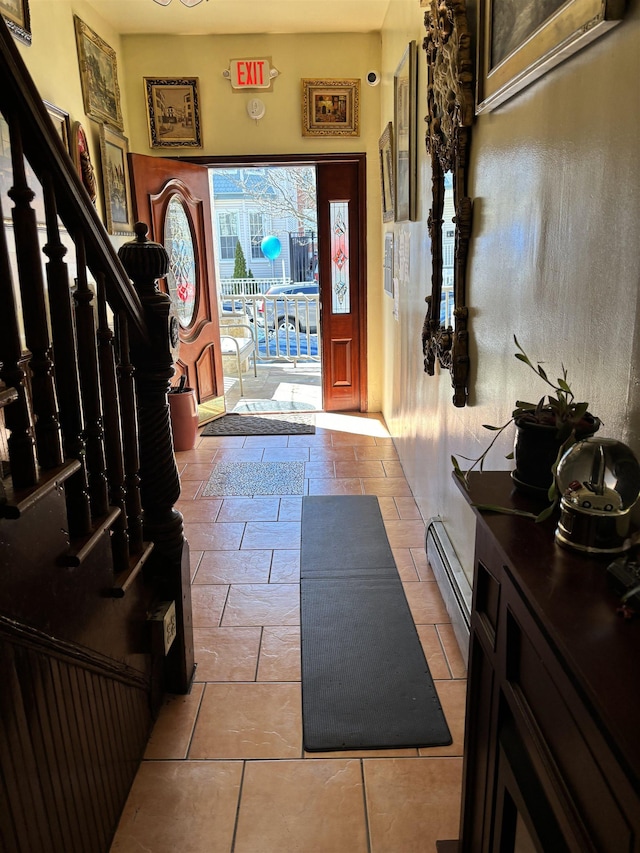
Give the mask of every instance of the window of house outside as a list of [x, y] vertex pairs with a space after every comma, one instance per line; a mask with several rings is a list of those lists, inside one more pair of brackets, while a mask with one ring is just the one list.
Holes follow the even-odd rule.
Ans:
[[251, 258], [263, 260], [264, 256], [261, 247], [262, 241], [265, 235], [264, 218], [263, 214], [258, 211], [249, 211], [249, 217], [251, 252]]
[[233, 212], [220, 212], [218, 215], [218, 223], [220, 246], [220, 260], [233, 260], [235, 256], [236, 244], [238, 240], [239, 231], [237, 214]]

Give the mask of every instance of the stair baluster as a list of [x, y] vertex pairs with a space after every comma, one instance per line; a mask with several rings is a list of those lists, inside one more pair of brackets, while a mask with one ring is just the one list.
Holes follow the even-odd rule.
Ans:
[[93, 292], [88, 284], [84, 243], [82, 235], [77, 233], [74, 237], [76, 247], [77, 269], [77, 287], [74, 293], [80, 384], [84, 412], [87, 467], [92, 518], [96, 519], [107, 514], [108, 509], [108, 495], [101, 396], [99, 380], [95, 316], [93, 306]]
[[138, 427], [134, 381], [134, 369], [130, 359], [128, 325], [125, 312], [121, 310], [118, 315], [117, 332], [119, 347], [119, 360], [117, 371], [123, 439], [127, 514], [130, 550], [132, 554], [140, 554], [143, 548], [142, 508], [140, 494], [140, 481], [139, 470], [140, 464], [138, 446]]
[[30, 206], [35, 194], [27, 183], [21, 133], [17, 117], [13, 114], [9, 121], [13, 178], [13, 185], [8, 194], [14, 203], [12, 212], [25, 332], [26, 344], [31, 353], [30, 363], [32, 398], [38, 463], [44, 470], [61, 465], [63, 460], [60, 427], [57, 414], [57, 405], [53, 377], [53, 360], [47, 318], [42, 263], [35, 210]]
[[120, 509], [121, 513], [114, 526], [111, 541], [116, 572], [126, 571], [129, 564], [129, 539], [128, 535], [124, 481], [124, 469], [120, 412], [118, 396], [114, 347], [114, 336], [108, 322], [104, 278], [104, 274], [100, 273], [97, 277], [98, 331], [98, 351], [104, 415], [105, 448], [109, 494], [109, 504]]
[[[0, 226], [0, 298], [3, 306], [0, 312], [0, 378], [7, 386], [16, 389], [19, 398], [4, 410], [5, 424], [10, 433], [7, 443], [13, 484], [16, 489], [35, 485], [37, 477], [34, 431], [27, 392], [26, 377], [21, 362], [22, 350], [7, 245], [5, 229]], [[0, 223], [3, 222], [2, 206], [0, 198]]]
[[49, 309], [51, 321], [57, 392], [64, 458], [79, 460], [81, 468], [66, 483], [65, 487], [71, 537], [84, 536], [90, 531], [91, 520], [86, 463], [83, 419], [78, 374], [78, 364], [72, 302], [68, 269], [65, 259], [67, 249], [61, 241], [54, 190], [50, 176], [46, 175], [43, 180], [43, 186], [47, 232], [47, 242], [42, 251], [49, 259], [46, 265]]

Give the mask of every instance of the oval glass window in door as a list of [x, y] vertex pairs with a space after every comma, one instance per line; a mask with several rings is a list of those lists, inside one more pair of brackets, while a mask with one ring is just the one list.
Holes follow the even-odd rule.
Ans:
[[181, 326], [185, 328], [190, 325], [194, 317], [196, 306], [196, 264], [194, 246], [188, 218], [181, 198], [176, 194], [170, 198], [167, 208], [164, 229], [164, 246], [169, 257], [169, 270], [167, 274], [167, 283], [169, 295]]

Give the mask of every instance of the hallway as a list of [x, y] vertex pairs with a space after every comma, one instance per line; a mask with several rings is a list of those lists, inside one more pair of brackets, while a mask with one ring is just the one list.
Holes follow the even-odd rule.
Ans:
[[[457, 838], [462, 761], [466, 672], [439, 592], [425, 558], [423, 521], [413, 499], [392, 442], [379, 415], [316, 414], [316, 435], [199, 438], [195, 450], [177, 454], [182, 486], [180, 508], [191, 550], [196, 676], [191, 694], [168, 698], [155, 727], [112, 846], [112, 853], [394, 853], [434, 852], [436, 839]], [[377, 494], [389, 539], [453, 739], [451, 747], [366, 752], [306, 753], [302, 750], [299, 641], [299, 564], [301, 496], [207, 497], [201, 495], [215, 464], [223, 460], [302, 461], [305, 465], [304, 494]]]

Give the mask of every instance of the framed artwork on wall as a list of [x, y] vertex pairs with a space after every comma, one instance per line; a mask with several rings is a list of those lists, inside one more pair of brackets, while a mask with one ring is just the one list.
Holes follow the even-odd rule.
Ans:
[[198, 87], [198, 78], [148, 78], [144, 78], [148, 123], [150, 147], [154, 148], [175, 147], [202, 147]]
[[83, 184], [89, 195], [91, 201], [95, 204], [97, 194], [96, 189], [95, 171], [91, 159], [88, 142], [85, 131], [80, 122], [75, 122], [72, 129], [71, 140], [71, 155], [77, 171], [81, 178]]
[[625, 4], [622, 0], [546, 0], [535, 3], [524, 0], [479, 0], [478, 49], [479, 53], [476, 114], [492, 110], [576, 52], [620, 22], [623, 16]]
[[28, 0], [0, 0], [0, 12], [9, 29], [16, 38], [29, 46], [32, 41], [32, 36], [30, 26], [30, 16]]
[[360, 135], [359, 126], [359, 113], [360, 79], [328, 79], [322, 80], [302, 79], [302, 136], [307, 137], [330, 137], [345, 136], [356, 137]]
[[389, 122], [379, 140], [379, 150], [382, 205], [383, 221], [385, 222], [394, 220], [395, 210], [395, 195], [394, 176], [393, 153], [393, 123]]
[[45, 107], [55, 127], [57, 132], [61, 139], [67, 152], [71, 154], [71, 133], [70, 118], [68, 113], [60, 108], [44, 100]]
[[130, 186], [127, 156], [128, 152], [128, 139], [105, 125], [101, 125], [100, 136], [101, 161], [107, 231], [111, 234], [131, 234], [133, 230], [133, 223]]
[[415, 221], [417, 214], [417, 100], [417, 49], [415, 41], [411, 41], [405, 51], [394, 76], [395, 178], [395, 221]]
[[115, 51], [78, 17], [74, 16], [77, 49], [85, 114], [98, 121], [106, 123], [122, 131], [123, 122], [117, 73], [117, 64]]

